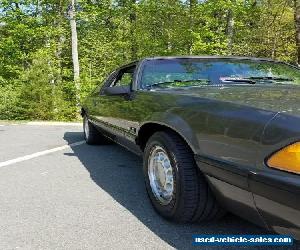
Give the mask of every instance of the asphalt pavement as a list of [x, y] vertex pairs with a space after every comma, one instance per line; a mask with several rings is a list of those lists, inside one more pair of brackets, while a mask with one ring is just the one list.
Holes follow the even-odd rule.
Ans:
[[[192, 245], [192, 235], [197, 234], [268, 234], [269, 232], [236, 216], [230, 214], [219, 221], [202, 224], [175, 224], [161, 218], [153, 209], [145, 191], [141, 166], [142, 162], [137, 156], [117, 145], [90, 146], [84, 143], [81, 125], [33, 124], [4, 124], [0, 123], [0, 249], [174, 249], [210, 249], [206, 247], [196, 247]], [[289, 248], [277, 247], [272, 249], [300, 249], [299, 243]], [[269, 249], [263, 246], [250, 249]], [[213, 249], [224, 249], [224, 247], [216, 247]]]

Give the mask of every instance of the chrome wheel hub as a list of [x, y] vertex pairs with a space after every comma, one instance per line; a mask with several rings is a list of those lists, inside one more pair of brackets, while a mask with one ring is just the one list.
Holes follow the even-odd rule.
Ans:
[[84, 129], [85, 137], [88, 138], [89, 134], [89, 127], [88, 120], [86, 117], [84, 120]]
[[148, 163], [148, 175], [152, 191], [155, 196], [161, 204], [166, 205], [172, 200], [174, 189], [174, 184], [173, 171], [170, 160], [167, 154], [163, 148], [159, 146], [154, 146], [151, 151], [149, 156]]

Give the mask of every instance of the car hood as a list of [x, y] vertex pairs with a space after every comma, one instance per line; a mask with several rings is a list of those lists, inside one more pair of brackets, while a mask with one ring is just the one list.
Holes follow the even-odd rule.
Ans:
[[210, 86], [197, 87], [183, 88], [170, 88], [162, 90], [160, 89], [154, 90], [160, 92], [166, 92], [179, 95], [189, 95], [187, 96], [206, 98], [222, 101], [235, 103], [237, 104], [250, 106], [256, 108], [278, 112], [284, 112], [293, 115], [300, 116], [300, 86], [292, 85], [230, 85], [216, 86]]

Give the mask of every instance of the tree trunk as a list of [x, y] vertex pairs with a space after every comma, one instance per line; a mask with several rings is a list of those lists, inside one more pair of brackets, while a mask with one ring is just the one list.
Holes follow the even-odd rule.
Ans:
[[65, 41], [65, 35], [61, 30], [62, 25], [64, 16], [63, 5], [63, 0], [60, 0], [58, 4], [57, 9], [58, 15], [57, 20], [55, 20], [54, 24], [60, 32], [59, 33], [57, 38], [56, 39], [57, 46], [56, 47], [55, 55], [57, 60], [59, 73], [58, 73], [56, 81], [59, 83], [63, 82], [62, 81], [62, 75], [63, 71], [62, 66], [62, 55], [63, 45]]
[[296, 50], [297, 60], [297, 64], [300, 65], [300, 0], [294, 0], [294, 12], [295, 28], [295, 32]]
[[188, 54], [192, 54], [193, 39], [192, 34], [192, 33], [194, 29], [194, 16], [195, 8], [197, 4], [197, 0], [190, 0], [189, 3], [189, 19], [190, 25], [189, 23], [190, 33], [190, 37], [188, 47]]
[[233, 44], [234, 32], [234, 19], [233, 10], [230, 8], [227, 13], [227, 38], [228, 42], [227, 44], [228, 54], [231, 55], [232, 55]]
[[131, 44], [131, 60], [136, 60], [137, 58], [137, 52], [136, 35], [136, 12], [135, 8], [136, 0], [130, 0], [130, 11], [129, 18], [130, 22]]
[[78, 45], [77, 32], [75, 14], [76, 14], [75, 9], [75, 0], [71, 0], [71, 2], [69, 8], [69, 14], [71, 30], [71, 35], [72, 51], [73, 71], [74, 77], [74, 81], [77, 93], [77, 97], [79, 96], [80, 82], [80, 72], [78, 54]]

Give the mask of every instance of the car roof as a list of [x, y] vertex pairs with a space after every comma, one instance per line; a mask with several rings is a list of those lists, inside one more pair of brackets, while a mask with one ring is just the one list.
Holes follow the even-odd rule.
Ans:
[[189, 55], [191, 56], [163, 56], [151, 57], [147, 57], [141, 60], [140, 61], [161, 60], [167, 59], [170, 60], [175, 59], [173, 60], [182, 59], [215, 59], [234, 60], [247, 60], [259, 62], [271, 62], [280, 64], [284, 64], [291, 67], [295, 68], [299, 70], [300, 69], [298, 65], [293, 64], [281, 61], [268, 58], [249, 57], [239, 56], [213, 56], [205, 55], [193, 56]]
[[166, 59], [170, 60], [175, 59], [226, 59], [245, 60], [264, 61], [278, 62], [274, 60], [267, 58], [246, 57], [236, 56], [208, 56], [204, 55], [202, 56], [166, 56], [148, 57], [147, 57], [142, 60], [161, 60]]
[[247, 57], [237, 56], [212, 56], [204, 55], [196, 56], [192, 56], [188, 55], [190, 56], [161, 56], [149, 57], [141, 58], [143, 59], [133, 61], [127, 64], [120, 67], [120, 69], [130, 66], [135, 65], [144, 61], [159, 60], [168, 60], [187, 59], [214, 59], [233, 60], [245, 60], [266, 62], [270, 62], [283, 64], [299, 69], [299, 67], [293, 64], [288, 63], [268, 58]]

